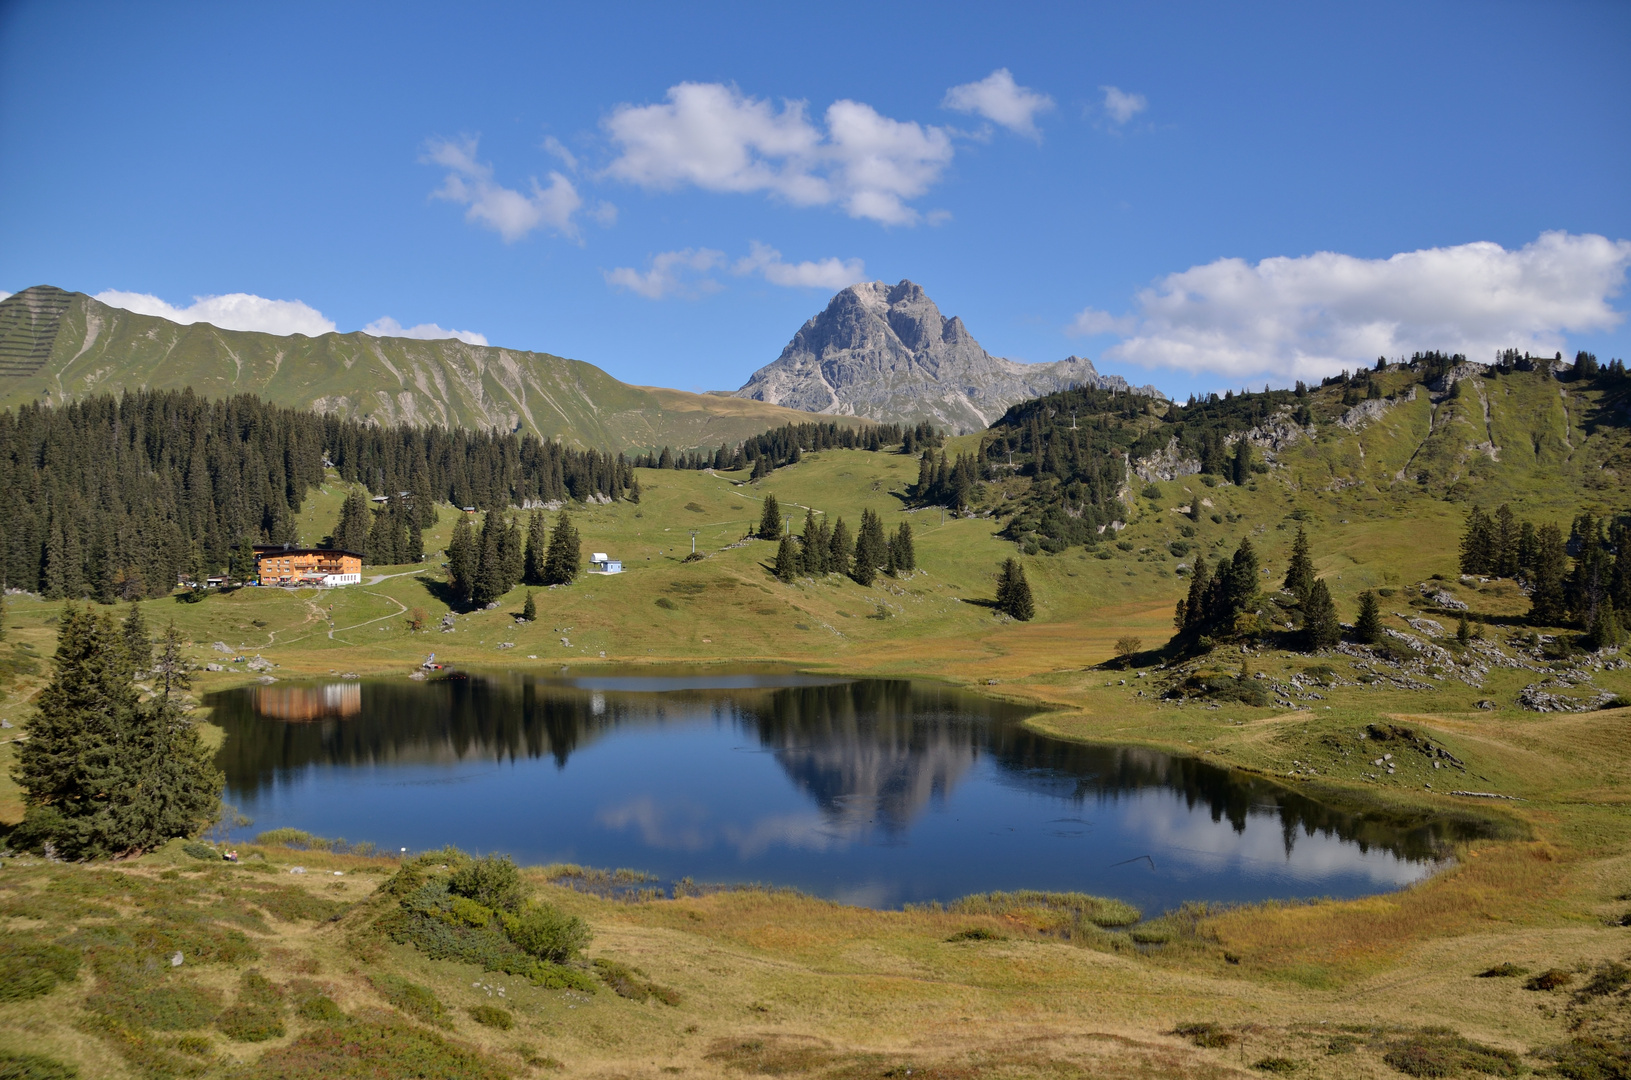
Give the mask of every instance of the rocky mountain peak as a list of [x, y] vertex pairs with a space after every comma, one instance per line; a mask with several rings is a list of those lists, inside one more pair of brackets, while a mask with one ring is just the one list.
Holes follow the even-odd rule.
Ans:
[[774, 362], [758, 370], [735, 395], [817, 413], [863, 416], [878, 420], [915, 423], [924, 420], [958, 433], [986, 427], [1016, 402], [1079, 384], [1131, 390], [1122, 378], [1100, 376], [1089, 360], [1077, 357], [1050, 364], [1023, 364], [989, 355], [957, 316], [946, 317], [921, 286], [907, 279], [891, 286], [883, 282], [858, 283], [838, 292], [823, 311], [806, 322]]

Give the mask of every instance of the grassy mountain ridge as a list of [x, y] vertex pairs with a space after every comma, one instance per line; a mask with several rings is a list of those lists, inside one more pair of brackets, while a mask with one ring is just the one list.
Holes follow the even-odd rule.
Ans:
[[473, 345], [452, 339], [429, 341], [334, 333], [313, 337], [224, 330], [206, 323], [184, 325], [106, 305], [86, 295], [38, 285], [0, 301], [0, 408], [40, 401], [64, 402], [95, 392], [117, 392], [125, 388], [192, 389], [211, 399], [249, 391], [274, 403], [390, 423], [438, 423], [469, 428], [531, 431], [575, 446], [619, 450], [713, 446], [807, 419], [807, 414], [764, 403], [624, 384], [592, 364], [543, 353]]

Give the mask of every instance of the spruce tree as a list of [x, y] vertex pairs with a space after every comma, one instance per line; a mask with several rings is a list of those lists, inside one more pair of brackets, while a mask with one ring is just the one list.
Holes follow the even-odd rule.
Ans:
[[507, 515], [500, 538], [501, 557], [506, 591], [520, 582], [524, 574], [525, 566], [524, 540], [519, 525]]
[[535, 622], [537, 617], [537, 611], [535, 599], [533, 591], [529, 589], [526, 596], [522, 614], [523, 620], [529, 623]]
[[334, 548], [364, 554], [370, 535], [371, 524], [369, 510], [369, 501], [363, 489], [352, 487], [342, 505], [338, 521], [333, 532], [332, 540]]
[[544, 567], [548, 543], [547, 528], [543, 511], [535, 508], [529, 516], [526, 544], [524, 553], [522, 580], [526, 585], [544, 585]]
[[544, 585], [564, 585], [574, 581], [581, 567], [581, 540], [566, 511], [562, 510], [551, 533], [544, 568]]
[[501, 518], [495, 511], [488, 511], [476, 544], [477, 562], [471, 598], [475, 607], [483, 607], [496, 601], [507, 591], [504, 572], [505, 568], [501, 544], [504, 528]]
[[14, 778], [24, 792], [25, 816], [16, 838], [36, 849], [47, 843], [70, 859], [118, 854], [129, 847], [122, 841], [121, 803], [137, 781], [137, 768], [129, 753], [137, 703], [124, 642], [109, 617], [69, 606], [65, 607], [60, 618], [53, 680], [38, 693], [36, 714], [25, 723], [27, 738], [17, 748]]
[[461, 513], [453, 528], [451, 539], [447, 550], [449, 586], [458, 602], [467, 606], [471, 601], [475, 586], [478, 553], [473, 529], [468, 515]]
[[1232, 462], [1231, 479], [1236, 486], [1245, 486], [1250, 477], [1252, 460], [1252, 446], [1243, 433], [1236, 441], [1235, 451]]
[[827, 568], [829, 572], [849, 574], [853, 546], [849, 531], [842, 518], [838, 517], [833, 525], [829, 540]]
[[1021, 564], [1014, 558], [1008, 557], [999, 573], [998, 596], [998, 609], [1019, 621], [1028, 621], [1035, 616], [1034, 600]]
[[1300, 605], [1306, 605], [1315, 577], [1314, 569], [1310, 555], [1310, 548], [1305, 529], [1300, 524], [1294, 539], [1290, 562], [1283, 584], [1284, 588], [1295, 596]]
[[915, 546], [913, 534], [909, 522], [902, 522], [891, 542], [891, 560], [897, 574], [909, 574], [916, 570]]
[[1618, 646], [1624, 639], [1624, 630], [1617, 615], [1613, 600], [1606, 598], [1598, 604], [1592, 623], [1588, 628], [1586, 642], [1589, 648], [1597, 650]]
[[780, 540], [774, 565], [774, 573], [777, 579], [785, 583], [791, 583], [798, 575], [800, 567], [800, 560], [795, 539], [790, 535], [785, 535]]
[[1228, 613], [1228, 625], [1224, 629], [1231, 629], [1235, 618], [1251, 608], [1258, 594], [1259, 562], [1249, 538], [1243, 538], [1233, 557], [1226, 583], [1226, 601]]
[[1334, 647], [1341, 639], [1341, 628], [1336, 609], [1328, 588], [1323, 580], [1316, 579], [1311, 589], [1305, 611], [1303, 638], [1305, 649], [1311, 653]]
[[1457, 643], [1465, 647], [1471, 639], [1471, 627], [1466, 612], [1462, 611], [1459, 617], [1456, 632]]
[[1373, 645], [1379, 642], [1382, 636], [1379, 607], [1376, 595], [1370, 590], [1366, 590], [1360, 594], [1358, 612], [1355, 625], [1355, 637], [1362, 644]]
[[1560, 529], [1554, 524], [1547, 524], [1537, 529], [1531, 584], [1531, 609], [1527, 618], [1533, 626], [1558, 626], [1567, 619], [1566, 596], [1566, 549]]
[[124, 851], [150, 850], [172, 838], [193, 835], [218, 817], [223, 778], [213, 765], [213, 752], [203, 744], [195, 724], [186, 717], [177, 695], [189, 685], [189, 666], [182, 653], [183, 641], [172, 620], [164, 633], [155, 664], [161, 692], [136, 710], [133, 737], [129, 744], [137, 757], [136, 782], [121, 808], [122, 830], [120, 842]]
[[1196, 559], [1187, 596], [1184, 602], [1182, 630], [1190, 637], [1198, 637], [1208, 629], [1207, 603], [1212, 585], [1211, 569], [1206, 558], [1201, 557]]
[[775, 540], [780, 537], [782, 529], [782, 520], [779, 504], [774, 494], [767, 493], [764, 500], [757, 534], [760, 539], [769, 540]]
[[1509, 505], [1504, 503], [1498, 509], [1491, 527], [1492, 544], [1491, 565], [1490, 569], [1495, 576], [1510, 579], [1517, 576], [1520, 556], [1521, 527]]
[[815, 577], [825, 574], [827, 559], [827, 541], [813, 511], [808, 510], [801, 538], [801, 569], [804, 574]]
[[132, 672], [138, 677], [153, 667], [153, 645], [148, 627], [139, 605], [132, 601], [127, 615], [121, 625], [123, 641]]
[[853, 564], [851, 572], [852, 579], [862, 586], [870, 586], [875, 579], [878, 571], [888, 560], [888, 550], [879, 516], [869, 509], [864, 509], [855, 545]]
[[1484, 575], [1492, 572], [1491, 559], [1494, 538], [1494, 525], [1480, 506], [1475, 505], [1469, 513], [1461, 544], [1459, 564], [1461, 573], [1472, 575]]

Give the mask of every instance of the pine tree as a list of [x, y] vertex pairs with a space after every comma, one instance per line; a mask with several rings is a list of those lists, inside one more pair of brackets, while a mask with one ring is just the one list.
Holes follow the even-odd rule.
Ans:
[[891, 563], [895, 574], [911, 574], [916, 568], [915, 545], [910, 523], [902, 522], [891, 542]]
[[781, 538], [778, 548], [774, 566], [774, 572], [777, 579], [785, 583], [790, 583], [798, 576], [800, 560], [795, 540], [790, 534]]
[[568, 584], [575, 580], [581, 567], [581, 540], [566, 511], [562, 510], [551, 533], [544, 568], [544, 585]]
[[243, 537], [233, 546], [228, 565], [228, 575], [235, 582], [249, 582], [257, 576], [257, 564], [252, 541], [247, 537]]
[[1305, 529], [1300, 524], [1294, 540], [1289, 566], [1282, 586], [1294, 595], [1300, 605], [1306, 605], [1315, 577], [1314, 568], [1311, 560], [1309, 544]]
[[1259, 562], [1249, 538], [1243, 538], [1233, 557], [1226, 583], [1225, 599], [1228, 613], [1227, 628], [1232, 628], [1235, 618], [1252, 607], [1258, 595]]
[[1029, 621], [1035, 614], [1033, 597], [1022, 567], [1016, 558], [1008, 557], [998, 573], [997, 609], [1019, 621]]
[[851, 577], [863, 587], [872, 585], [880, 568], [888, 561], [888, 550], [879, 516], [869, 509], [864, 509], [856, 540]]
[[535, 622], [537, 617], [537, 611], [535, 599], [533, 591], [529, 589], [526, 596], [522, 614], [523, 620], [529, 623]]
[[1456, 633], [1456, 638], [1458, 643], [1464, 647], [1468, 644], [1472, 637], [1471, 626], [1466, 613], [1464, 611], [1459, 615]]
[[808, 576], [817, 577], [826, 573], [827, 563], [827, 540], [815, 515], [813, 510], [808, 510], [801, 538], [801, 571]]
[[1366, 590], [1360, 594], [1358, 613], [1355, 625], [1355, 637], [1361, 644], [1374, 645], [1381, 640], [1382, 635], [1378, 600], [1372, 590]]
[[1495, 576], [1509, 579], [1517, 577], [1520, 553], [1521, 527], [1509, 505], [1504, 503], [1497, 510], [1491, 529], [1492, 544], [1491, 571]]
[[1625, 633], [1618, 616], [1612, 599], [1605, 599], [1598, 606], [1593, 620], [1587, 631], [1587, 644], [1593, 651], [1618, 646], [1624, 641]]
[[1236, 441], [1235, 451], [1232, 462], [1231, 479], [1236, 486], [1245, 486], [1250, 477], [1252, 461], [1252, 446], [1243, 433]]
[[548, 544], [547, 529], [543, 510], [534, 509], [529, 517], [526, 543], [523, 560], [522, 582], [529, 585], [544, 585], [544, 566]]
[[1566, 574], [1566, 550], [1560, 529], [1554, 524], [1546, 524], [1537, 530], [1531, 584], [1531, 609], [1527, 618], [1533, 626], [1558, 626], [1567, 619]]
[[497, 601], [507, 590], [504, 553], [501, 544], [505, 529], [500, 516], [494, 511], [489, 511], [486, 516], [477, 546], [478, 554], [475, 580], [472, 592], [472, 603], [479, 608]]
[[1208, 624], [1207, 602], [1212, 586], [1212, 574], [1207, 559], [1202, 557], [1196, 559], [1187, 596], [1184, 602], [1184, 619], [1182, 629], [1189, 637], [1197, 637], [1206, 631]]
[[333, 531], [332, 540], [334, 548], [364, 554], [370, 536], [371, 526], [369, 511], [369, 500], [360, 488], [352, 488], [343, 503], [338, 521]]
[[136, 781], [128, 749], [137, 703], [124, 644], [110, 617], [66, 606], [60, 618], [53, 680], [37, 695], [37, 713], [24, 724], [28, 738], [17, 747], [15, 778], [24, 792], [25, 818], [17, 833], [23, 843], [37, 849], [47, 842], [70, 858], [103, 856], [127, 850], [120, 837], [120, 802]]
[[757, 534], [760, 539], [769, 540], [775, 540], [780, 537], [782, 529], [782, 520], [779, 504], [774, 494], [767, 493], [764, 500]]
[[1304, 619], [1303, 636], [1304, 646], [1307, 651], [1315, 652], [1334, 647], [1341, 639], [1341, 628], [1336, 609], [1328, 588], [1323, 580], [1317, 579], [1310, 591]]
[[827, 571], [848, 574], [850, 570], [853, 545], [848, 529], [842, 518], [838, 517], [833, 525], [828, 546]]
[[192, 835], [218, 817], [223, 778], [213, 765], [213, 752], [203, 744], [195, 724], [187, 718], [178, 701], [179, 691], [189, 686], [189, 667], [182, 653], [183, 641], [172, 620], [163, 635], [155, 666], [160, 682], [160, 693], [136, 710], [133, 737], [128, 744], [136, 757], [136, 782], [121, 808], [123, 851], [149, 850], [175, 837]]
[[519, 525], [506, 514], [500, 538], [500, 553], [506, 592], [521, 581], [525, 568], [524, 542]]
[[1460, 573], [1472, 575], [1486, 575], [1492, 571], [1491, 558], [1494, 539], [1494, 524], [1479, 506], [1475, 505], [1469, 513], [1461, 544], [1460, 559]]
[[131, 670], [139, 676], [153, 667], [153, 645], [150, 633], [139, 605], [133, 601], [130, 605], [129, 611], [121, 626], [123, 640]]
[[478, 553], [469, 516], [461, 513], [453, 528], [451, 539], [447, 550], [449, 587], [460, 604], [468, 605], [471, 601], [475, 586]]

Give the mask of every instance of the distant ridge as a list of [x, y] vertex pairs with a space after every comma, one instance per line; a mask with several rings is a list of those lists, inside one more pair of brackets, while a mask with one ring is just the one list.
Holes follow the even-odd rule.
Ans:
[[904, 279], [893, 287], [881, 282], [859, 283], [837, 293], [824, 310], [804, 324], [775, 361], [755, 372], [736, 396], [807, 411], [908, 423], [925, 421], [960, 433], [986, 428], [1017, 402], [1076, 386], [1162, 396], [1153, 386], [1132, 387], [1122, 377], [1100, 375], [1090, 360], [1074, 356], [1054, 363], [1026, 364], [991, 356], [975, 340], [958, 317], [945, 317], [919, 285]]
[[42, 401], [62, 403], [100, 392], [117, 393], [126, 388], [191, 389], [210, 399], [251, 392], [273, 403], [386, 423], [434, 423], [482, 430], [527, 431], [576, 446], [621, 451], [714, 447], [809, 418], [806, 414], [760, 402], [624, 384], [592, 364], [543, 353], [467, 344], [454, 339], [426, 340], [332, 333], [314, 337], [225, 330], [206, 323], [183, 324], [106, 305], [87, 295], [39, 284], [0, 301], [0, 408]]

